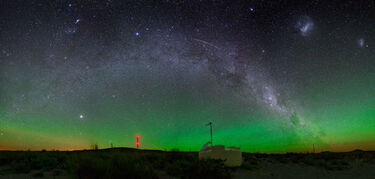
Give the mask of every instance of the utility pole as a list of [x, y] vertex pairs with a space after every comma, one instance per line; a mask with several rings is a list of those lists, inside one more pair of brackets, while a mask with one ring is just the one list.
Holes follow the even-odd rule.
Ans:
[[315, 153], [315, 147], [313, 143], [313, 153]]
[[213, 145], [212, 140], [212, 122], [208, 122], [210, 123], [206, 124], [210, 126], [210, 131], [211, 145], [211, 149]]

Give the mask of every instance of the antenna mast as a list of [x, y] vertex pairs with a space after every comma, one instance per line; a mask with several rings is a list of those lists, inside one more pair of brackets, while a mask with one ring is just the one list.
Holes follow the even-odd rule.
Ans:
[[210, 123], [206, 124], [210, 126], [210, 131], [211, 145], [211, 149], [213, 145], [212, 140], [212, 122], [208, 122]]

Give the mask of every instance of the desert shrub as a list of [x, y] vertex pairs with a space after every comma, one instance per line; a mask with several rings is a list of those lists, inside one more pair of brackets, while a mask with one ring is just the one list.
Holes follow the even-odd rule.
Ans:
[[29, 161], [27, 160], [15, 160], [11, 162], [11, 168], [17, 172], [22, 173], [28, 173], [32, 168], [32, 167]]
[[97, 144], [92, 144], [90, 147], [91, 150], [99, 150], [99, 145]]
[[224, 166], [224, 161], [220, 160], [211, 160], [213, 159], [205, 160], [200, 160], [194, 159], [196, 160], [177, 160], [173, 162], [167, 164], [165, 170], [169, 175], [174, 176], [181, 178], [229, 178], [230, 176], [228, 169]]
[[2, 158], [2, 162], [4, 162], [10, 164], [11, 168], [12, 169], [18, 172], [27, 173], [31, 170], [44, 169], [48, 169], [57, 168], [59, 164], [60, 164], [56, 155], [53, 155], [47, 152], [33, 152], [35, 153], [29, 152], [14, 152], [14, 154], [11, 154], [12, 158], [13, 159], [6, 158]]
[[142, 160], [146, 161], [147, 162], [151, 165], [156, 169], [157, 169], [161, 170], [165, 168], [166, 164], [166, 160], [165, 159], [166, 157], [164, 153], [156, 153], [152, 154], [146, 154], [142, 156]]
[[6, 165], [12, 162], [13, 159], [14, 161], [14, 156], [12, 155], [7, 154], [9, 153], [5, 153], [1, 155], [0, 156], [0, 166], [5, 165]]
[[79, 178], [104, 178], [106, 174], [106, 168], [108, 164], [106, 164], [106, 161], [103, 161], [97, 158], [80, 158], [79, 160], [78, 158], [76, 165], [71, 166], [76, 173]]
[[151, 164], [139, 159], [135, 158], [127, 157], [118, 157], [114, 156], [112, 159], [111, 167], [109, 169], [109, 173], [111, 177], [116, 178], [156, 178], [156, 175]]
[[176, 161], [169, 163], [166, 165], [165, 170], [167, 173], [173, 176], [181, 176], [188, 171], [193, 169], [193, 168], [196, 163], [196, 162], [184, 160], [176, 160]]
[[209, 178], [229, 178], [230, 176], [228, 170], [224, 165], [224, 161], [222, 160], [215, 160], [209, 159], [211, 160], [199, 160], [198, 163], [198, 169], [197, 169], [191, 173], [192, 178], [204, 178], [202, 177]]
[[196, 160], [198, 159], [198, 155], [197, 154], [193, 154], [184, 152], [168, 152], [167, 154], [166, 152], [165, 159], [167, 163], [169, 163], [179, 160]]
[[49, 169], [56, 168], [58, 165], [59, 164], [57, 159], [52, 156], [40, 155], [33, 158], [31, 158], [30, 164], [32, 169], [42, 169], [44, 168]]
[[324, 168], [330, 170], [340, 170], [347, 169], [351, 167], [349, 163], [343, 160], [331, 160], [317, 159], [311, 158], [303, 162], [305, 163], [305, 164], [317, 167]]
[[75, 155], [70, 158], [66, 163], [65, 168], [69, 168], [71, 172], [73, 172], [80, 178], [156, 178], [156, 175], [153, 169], [152, 165], [144, 161], [137, 155], [133, 156], [128, 154], [114, 153], [102, 153], [98, 155], [95, 153], [89, 152], [91, 153], [82, 153], [79, 155]]
[[328, 169], [333, 170], [342, 170], [351, 168], [351, 165], [347, 162], [343, 160], [335, 160], [331, 162], [330, 163], [329, 167], [325, 167]]
[[53, 174], [52, 172], [53, 176], [58, 176], [62, 174], [64, 172], [61, 170], [53, 170]]
[[42, 171], [39, 171], [35, 173], [31, 176], [36, 177], [43, 177], [44, 175]]
[[251, 170], [259, 168], [260, 167], [256, 164], [251, 163], [247, 162], [243, 162], [241, 166], [241, 168], [248, 169], [246, 170]]
[[258, 161], [259, 160], [256, 156], [251, 154], [243, 153], [243, 162], [241, 166], [243, 168], [250, 170], [254, 169], [259, 168]]

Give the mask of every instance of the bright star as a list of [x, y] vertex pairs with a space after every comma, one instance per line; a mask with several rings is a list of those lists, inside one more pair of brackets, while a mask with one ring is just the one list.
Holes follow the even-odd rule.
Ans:
[[359, 47], [364, 47], [365, 44], [365, 40], [362, 38], [361, 37], [358, 41], [358, 44], [361, 46]]
[[83, 120], [84, 116], [82, 114], [79, 116], [81, 120], [82, 118]]
[[138, 36], [141, 34], [138, 32], [136, 32], [135, 35]]
[[80, 21], [80, 19], [76, 19], [75, 24], [78, 24]]

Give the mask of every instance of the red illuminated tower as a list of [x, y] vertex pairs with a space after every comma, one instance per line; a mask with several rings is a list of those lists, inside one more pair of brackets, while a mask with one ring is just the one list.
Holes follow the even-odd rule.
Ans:
[[138, 150], [139, 148], [139, 144], [140, 144], [139, 140], [140, 136], [138, 133], [136, 136], [136, 145]]

